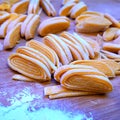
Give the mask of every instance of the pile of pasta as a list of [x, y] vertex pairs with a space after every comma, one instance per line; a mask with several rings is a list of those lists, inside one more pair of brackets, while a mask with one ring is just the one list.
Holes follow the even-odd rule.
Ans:
[[8, 64], [12, 69], [16, 71], [21, 74], [15, 74], [13, 77], [14, 80], [31, 81], [35, 81], [40, 82], [49, 81], [54, 78], [58, 83], [59, 81], [59, 85], [52, 86], [48, 86], [44, 88], [44, 94], [49, 96], [50, 99], [52, 99], [64, 97], [79, 96], [83, 95], [104, 94], [110, 92], [113, 90], [113, 86], [109, 78], [113, 78], [120, 73], [120, 64], [114, 60], [108, 59], [103, 59], [103, 55], [101, 55], [101, 49], [97, 47], [99, 46], [97, 42], [96, 41], [86, 37], [81, 36], [76, 33], [62, 32], [59, 36], [55, 34], [48, 34], [47, 36], [43, 37], [43, 42], [40, 42], [36, 40], [27, 41], [26, 46], [22, 46], [18, 48], [17, 47], [16, 53], [11, 54], [8, 59]]
[[1, 26], [0, 27], [0, 38], [4, 39], [4, 41], [3, 45], [4, 49], [10, 49], [15, 47], [17, 43], [19, 43], [21, 38], [25, 38], [27, 40], [33, 39], [34, 38], [37, 31], [38, 29], [38, 34], [42, 36], [44, 36], [48, 34], [52, 31], [52, 33], [56, 33], [60, 32], [69, 28], [70, 24], [70, 20], [66, 17], [59, 16], [59, 17], [50, 18], [44, 21], [40, 24], [40, 16], [36, 14], [32, 14], [24, 15], [26, 14], [9, 13], [4, 11], [0, 11], [1, 14], [0, 19]]
[[[120, 35], [120, 22], [112, 16], [107, 13], [102, 13], [93, 11], [89, 11], [87, 5], [83, 2], [79, 0], [62, 0], [62, 6], [59, 11], [59, 16], [56, 16], [56, 11], [51, 1], [49, 0], [21, 0], [23, 1], [15, 0], [5, 0], [0, 6], [0, 38], [4, 38], [4, 44], [3, 42], [4, 49], [10, 49], [16, 46], [17, 43], [19, 43], [21, 38], [24, 38], [31, 41], [28, 41], [25, 46], [21, 46], [17, 48], [16, 52], [11, 54], [8, 58], [8, 64], [10, 68], [19, 73], [20, 74], [15, 74], [12, 78], [16, 80], [39, 82], [51, 81], [51, 79], [55, 79], [60, 85], [50, 86], [44, 87], [44, 95], [49, 96], [50, 99], [86, 95], [103, 94], [111, 92], [113, 90], [113, 86], [110, 79], [115, 77], [120, 74], [120, 47], [119, 43]], [[71, 33], [67, 31], [71, 24], [71, 19], [75, 19], [75, 32]], [[49, 18], [41, 22], [40, 16], [42, 8], [49, 17]], [[77, 33], [97, 33], [97, 36], [94, 41], [92, 38]], [[43, 37], [42, 42], [33, 39], [36, 33], [42, 37]], [[0, 42], [0, 47], [2, 46]]]

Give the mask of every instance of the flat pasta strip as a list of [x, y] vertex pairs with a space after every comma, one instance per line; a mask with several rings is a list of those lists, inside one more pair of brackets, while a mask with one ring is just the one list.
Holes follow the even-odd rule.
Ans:
[[36, 80], [28, 77], [21, 74], [16, 74], [12, 76], [12, 79], [18, 81], [33, 82], [37, 81]]
[[49, 86], [44, 88], [44, 95], [48, 95], [50, 99], [53, 99], [67, 97], [72, 97], [75, 96], [73, 97], [77, 96], [92, 95], [97, 94], [98, 93], [89, 92], [79, 91], [71, 90], [64, 88], [60, 85], [55, 85], [57, 86]]
[[7, 34], [4, 40], [4, 49], [9, 49], [15, 47], [17, 43], [20, 39], [20, 35], [21, 23], [19, 23], [8, 33]]
[[51, 75], [49, 71], [45, 65], [39, 61], [31, 57], [29, 57], [25, 55], [18, 53], [14, 53], [16, 54], [11, 54], [8, 59], [8, 63], [9, 67], [18, 72], [28, 77], [42, 81], [47, 81], [51, 79]]
[[83, 60], [85, 61], [81, 60], [78, 60], [73, 62], [70, 64], [75, 65], [86, 65], [91, 66], [97, 69], [102, 72], [109, 77], [115, 77], [115, 73], [109, 65], [99, 60]]
[[23, 0], [25, 1], [21, 1], [14, 4], [11, 8], [11, 12], [14, 13], [14, 12], [20, 14], [25, 14], [27, 11], [29, 3], [29, 0]]

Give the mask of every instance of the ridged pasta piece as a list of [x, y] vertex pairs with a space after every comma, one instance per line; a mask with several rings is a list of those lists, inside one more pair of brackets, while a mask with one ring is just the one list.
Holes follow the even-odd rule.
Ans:
[[33, 18], [35, 15], [33, 14], [28, 14], [26, 18], [22, 24], [21, 27], [21, 36], [24, 37], [25, 37], [25, 32], [27, 27], [29, 23]]
[[25, 31], [25, 38], [26, 40], [34, 38], [35, 34], [35, 33], [40, 22], [40, 16], [39, 15], [35, 15], [30, 21], [27, 25]]
[[27, 41], [26, 46], [27, 46], [36, 50], [42, 53], [47, 57], [48, 57], [51, 62], [57, 67], [61, 66], [60, 65], [59, 59], [56, 53], [54, 52], [56, 51], [54, 51], [50, 48], [41, 42], [34, 40], [32, 40], [28, 42]]
[[72, 42], [65, 38], [61, 37], [60, 37], [68, 46], [72, 54], [74, 60], [83, 59], [83, 60], [88, 59], [89, 59], [87, 54], [85, 52], [81, 46], [74, 44]]
[[65, 31], [63, 32], [59, 35], [69, 40], [74, 44], [78, 45], [83, 48], [83, 49], [88, 56], [89, 59], [89, 54], [86, 47], [85, 48], [85, 44], [84, 46], [83, 44], [80, 40], [75, 38], [74, 35], [68, 32]]
[[48, 36], [52, 37], [61, 47], [66, 55], [67, 58], [69, 62], [73, 61], [73, 58], [71, 53], [66, 43], [61, 39], [59, 39], [61, 38], [54, 34], [49, 34]]
[[94, 50], [93, 49], [88, 42], [87, 42], [81, 37], [76, 33], [73, 33], [74, 36], [77, 41], [80, 41], [78, 42], [82, 44], [81, 45], [85, 46], [89, 54], [90, 58], [94, 58]]
[[18, 53], [14, 53], [16, 54], [11, 54], [8, 59], [8, 64], [10, 68], [28, 77], [42, 81], [47, 81], [51, 80], [51, 75], [48, 69], [44, 64], [37, 60], [31, 57], [29, 57], [25, 55]]
[[55, 39], [52, 37], [48, 35], [49, 36], [45, 36], [43, 39], [44, 44], [45, 44], [55, 51], [57, 54], [59, 58], [61, 63], [64, 65], [65, 64], [69, 64], [69, 61], [65, 53], [62, 48], [59, 44], [60, 43], [57, 43]]
[[40, 3], [41, 1], [41, 5], [43, 9], [48, 16], [55, 16], [56, 15], [56, 11], [54, 7], [50, 1], [51, 0], [41, 0]]

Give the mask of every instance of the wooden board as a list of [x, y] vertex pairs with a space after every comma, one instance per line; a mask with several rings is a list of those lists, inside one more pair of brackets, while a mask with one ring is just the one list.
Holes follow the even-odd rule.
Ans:
[[[53, 80], [49, 83], [35, 83], [29, 82], [13, 81], [11, 77], [16, 73], [10, 69], [7, 64], [7, 59], [10, 54], [14, 52], [15, 52], [16, 48], [19, 46], [25, 45], [26, 41], [22, 38], [19, 44], [13, 49], [9, 51], [0, 51], [0, 120], [54, 120], [106, 120], [119, 120], [120, 116], [120, 78], [119, 76], [112, 80], [111, 80], [113, 84], [114, 88], [114, 90], [110, 93], [106, 95], [83, 96], [81, 97], [73, 97], [50, 100], [46, 97], [44, 96], [43, 91], [43, 87], [51, 85], [58, 84], [58, 83]], [[112, 15], [117, 19], [120, 20], [120, 1], [118, 0], [84, 0], [84, 2], [88, 5], [88, 9], [97, 11], [110, 13]], [[51, 0], [54, 5], [58, 16], [58, 11], [61, 6], [61, 0]], [[47, 18], [48, 18], [44, 12], [42, 12], [41, 17], [41, 21], [42, 21]], [[73, 21], [69, 30], [72, 31], [74, 30], [74, 25], [75, 25], [74, 21]], [[36, 34], [35, 40], [36, 39], [40, 41], [41, 41], [41, 37]], [[3, 45], [3, 40], [0, 40], [0, 44], [1, 42]]]

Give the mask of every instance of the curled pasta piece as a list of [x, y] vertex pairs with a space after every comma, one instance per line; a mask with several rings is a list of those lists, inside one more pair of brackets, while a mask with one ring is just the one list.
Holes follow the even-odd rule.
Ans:
[[[89, 92], [104, 93], [106, 93], [112, 91], [113, 88], [111, 83], [107, 77], [100, 75], [96, 75], [96, 73], [93, 73], [89, 71], [90, 70], [71, 69], [73, 70], [70, 70], [64, 73], [61, 78], [60, 81], [61, 85], [66, 88], [68, 89], [75, 90], [79, 90]], [[89, 75], [88, 70], [90, 73]]]
[[70, 65], [72, 64], [69, 65], [65, 65], [60, 67], [55, 71], [54, 76], [55, 80], [59, 82], [60, 82], [60, 79], [63, 74], [69, 70], [76, 69], [82, 69], [85, 70], [83, 69], [92, 70], [93, 69], [99, 73], [99, 74], [104, 76], [104, 74], [99, 72], [98, 71], [97, 69], [91, 66], [85, 65], [79, 65], [81, 64], [75, 65]]
[[19, 53], [14, 53], [16, 54], [11, 54], [8, 59], [8, 65], [14, 70], [26, 76], [34, 79], [46, 81], [51, 80], [51, 75], [47, 67], [41, 62], [33, 58]]
[[70, 25], [70, 21], [67, 17], [61, 16], [59, 17], [50, 18], [48, 19], [43, 21], [39, 26], [38, 31], [39, 35], [44, 36], [50, 33], [58, 33], [64, 30], [68, 29], [68, 28]]
[[21, 47], [19, 47], [16, 52], [19, 53], [23, 54], [36, 59], [45, 64], [51, 73], [51, 70], [55, 71], [57, 68], [49, 59], [50, 58], [48, 58], [43, 54], [40, 52], [39, 52], [36, 50], [32, 48], [25, 46]]

